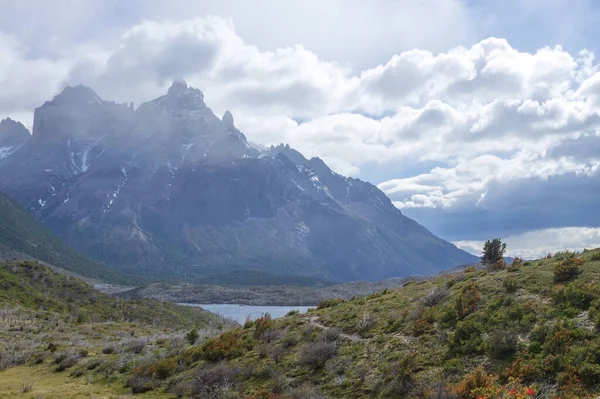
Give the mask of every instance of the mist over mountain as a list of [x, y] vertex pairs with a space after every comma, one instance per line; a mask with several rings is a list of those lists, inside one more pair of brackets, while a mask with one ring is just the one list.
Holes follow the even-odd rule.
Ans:
[[434, 235], [398, 210], [383, 192], [371, 184], [335, 173], [319, 158], [308, 159], [285, 144], [258, 151], [235, 126], [233, 115], [227, 111], [220, 119], [206, 106], [202, 92], [176, 80], [165, 95], [134, 108], [132, 104], [119, 104], [101, 99], [91, 88], [83, 86], [69, 87], [35, 110], [32, 136], [22, 125], [10, 120], [0, 123], [0, 147], [5, 148], [0, 166], [0, 190], [15, 199], [61, 238], [88, 255], [128, 272], [163, 277], [184, 277], [200, 280], [227, 275], [240, 282], [263, 276], [289, 276], [331, 281], [376, 280], [391, 277], [432, 273], [478, 259]]

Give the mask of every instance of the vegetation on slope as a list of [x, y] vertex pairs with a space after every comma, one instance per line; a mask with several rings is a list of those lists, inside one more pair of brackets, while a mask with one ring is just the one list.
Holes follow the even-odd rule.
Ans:
[[[156, 300], [125, 300], [113, 298], [96, 291], [81, 280], [57, 273], [39, 263], [25, 262], [0, 263], [0, 382], [0, 397], [39, 397], [44, 398], [117, 397], [132, 391], [124, 385], [123, 376], [129, 374], [138, 364], [162, 358], [187, 345], [186, 334], [190, 329], [198, 330], [198, 342], [217, 333], [230, 325], [217, 316], [198, 308], [184, 307]], [[166, 397], [158, 394], [153, 397]]]
[[[180, 346], [171, 346], [159, 356], [141, 358], [111, 376], [132, 392], [199, 398], [438, 398], [588, 398], [600, 390], [600, 263], [600, 251], [578, 253], [560, 253], [548, 258], [529, 262], [518, 259], [510, 266], [498, 260], [483, 270], [473, 268], [423, 281], [407, 283], [404, 287], [348, 300], [328, 300], [306, 314], [291, 314], [275, 321], [266, 316], [243, 327], [206, 340], [185, 339]], [[75, 380], [84, 380], [94, 373], [82, 362], [70, 368]]]
[[[114, 283], [138, 284], [148, 280], [138, 276], [130, 276], [117, 271], [108, 266], [84, 256], [55, 236], [15, 201], [0, 193], [0, 250], [11, 251], [27, 255], [44, 262], [79, 275]], [[17, 258], [23, 258], [18, 253]]]

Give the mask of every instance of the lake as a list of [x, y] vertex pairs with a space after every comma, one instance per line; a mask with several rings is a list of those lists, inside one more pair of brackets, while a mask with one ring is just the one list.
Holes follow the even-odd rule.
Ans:
[[243, 325], [245, 321], [249, 318], [253, 320], [259, 318], [265, 313], [269, 313], [273, 319], [285, 316], [289, 312], [293, 310], [297, 310], [302, 313], [306, 312], [311, 307], [305, 306], [260, 306], [231, 304], [197, 304], [181, 303], [180, 305], [200, 307], [211, 312], [218, 314], [224, 317], [235, 321]]

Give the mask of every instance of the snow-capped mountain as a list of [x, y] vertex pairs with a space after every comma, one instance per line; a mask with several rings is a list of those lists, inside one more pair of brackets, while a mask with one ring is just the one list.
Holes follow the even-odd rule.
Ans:
[[143, 104], [135, 111], [132, 106], [103, 100], [91, 89], [83, 86], [69, 87], [35, 111], [33, 133], [8, 146], [2, 139], [15, 123], [9, 119], [10, 129], [0, 126], [0, 148], [12, 148], [0, 163], [0, 190], [13, 197], [62, 238], [85, 253], [130, 272], [159, 276], [186, 277], [197, 280], [227, 275], [227, 281], [243, 282], [258, 276], [267, 280], [272, 276], [300, 276], [332, 281], [373, 280], [418, 273], [433, 273], [477, 258], [434, 236], [419, 224], [403, 215], [379, 189], [368, 183], [336, 174], [319, 158], [308, 159], [288, 146], [276, 146], [259, 152], [236, 127], [231, 113], [227, 112], [220, 119], [206, 106], [202, 92], [176, 81], [164, 96]]

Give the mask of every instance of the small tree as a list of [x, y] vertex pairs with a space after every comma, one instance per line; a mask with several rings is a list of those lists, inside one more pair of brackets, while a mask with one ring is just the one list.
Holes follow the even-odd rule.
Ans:
[[484, 245], [483, 252], [482, 264], [495, 264], [495, 263], [503, 260], [503, 257], [506, 250], [506, 243], [502, 243], [501, 239], [495, 238], [496, 239], [486, 241]]
[[195, 343], [199, 338], [199, 334], [196, 328], [194, 328], [186, 334], [186, 338], [190, 345], [194, 345]]

